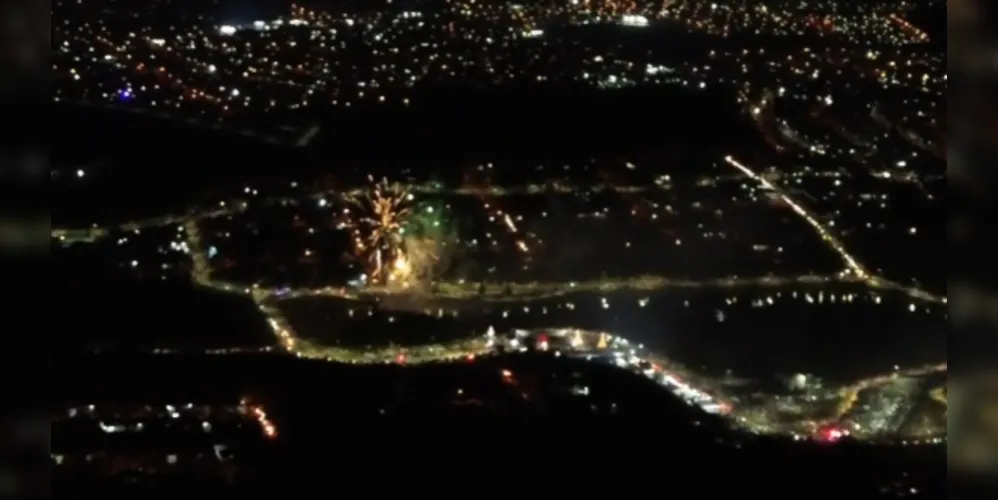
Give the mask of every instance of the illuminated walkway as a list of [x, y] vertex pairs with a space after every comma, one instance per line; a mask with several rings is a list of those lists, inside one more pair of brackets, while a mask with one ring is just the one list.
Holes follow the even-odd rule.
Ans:
[[[644, 276], [625, 279], [612, 279], [573, 283], [557, 282], [539, 282], [487, 284], [482, 291], [477, 283], [447, 282], [439, 283], [435, 292], [425, 295], [428, 299], [457, 300], [479, 300], [494, 303], [549, 299], [580, 293], [603, 293], [610, 294], [623, 291], [648, 292], [658, 292], [670, 290], [719, 289], [731, 289], [761, 287], [782, 288], [792, 286], [815, 286], [837, 284], [869, 285], [868, 281], [846, 275], [824, 276], [818, 275], [802, 275], [789, 277], [723, 278], [708, 280], [680, 280], [657, 276]], [[287, 288], [249, 286], [221, 281], [206, 281], [201, 278], [198, 284], [228, 293], [237, 293], [281, 300], [306, 297], [325, 297], [355, 300], [373, 296], [413, 294], [411, 290], [371, 286], [361, 290], [347, 287]], [[913, 290], [887, 281], [879, 281], [876, 289], [904, 294], [914, 299], [937, 304], [933, 296], [920, 294], [918, 290]]]

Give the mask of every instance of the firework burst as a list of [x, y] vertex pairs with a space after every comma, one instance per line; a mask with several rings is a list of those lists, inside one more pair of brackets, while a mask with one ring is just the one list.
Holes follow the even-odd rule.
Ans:
[[390, 182], [384, 178], [379, 181], [369, 177], [373, 187], [356, 195], [348, 196], [346, 200], [348, 205], [344, 212], [346, 219], [345, 224], [351, 232], [356, 256], [368, 263], [369, 276], [373, 282], [382, 283], [405, 280], [411, 269], [411, 265], [405, 251], [405, 225], [412, 212], [411, 204], [414, 197], [408, 189], [400, 184]]

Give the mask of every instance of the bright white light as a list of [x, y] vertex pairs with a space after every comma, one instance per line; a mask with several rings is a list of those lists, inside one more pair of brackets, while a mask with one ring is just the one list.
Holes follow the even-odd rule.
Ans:
[[621, 23], [626, 26], [639, 27], [644, 27], [649, 25], [649, 21], [646, 17], [639, 15], [624, 15], [621, 20]]
[[236, 27], [228, 25], [224, 25], [219, 28], [219, 30], [220, 34], [225, 35], [232, 35], [236, 33], [237, 29]]

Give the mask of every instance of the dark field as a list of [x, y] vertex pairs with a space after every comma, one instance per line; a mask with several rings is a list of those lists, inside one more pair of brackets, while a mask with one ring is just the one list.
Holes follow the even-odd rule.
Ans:
[[200, 222], [205, 248], [214, 248], [218, 252], [212, 263], [212, 278], [232, 282], [276, 287], [289, 286], [317, 287], [343, 284], [357, 276], [356, 266], [351, 266], [349, 234], [345, 231], [336, 229], [336, 211], [330, 208], [321, 208], [315, 203], [293, 206], [253, 206], [244, 212]]
[[935, 293], [945, 293], [948, 277], [946, 266], [940, 265], [947, 260], [946, 240], [948, 212], [944, 193], [933, 193], [929, 188], [911, 183], [892, 182], [863, 176], [854, 176], [847, 181], [849, 189], [833, 189], [834, 179], [807, 179], [802, 184], [802, 188], [815, 196], [804, 201], [816, 208], [817, 213], [835, 218], [837, 230], [847, 248], [872, 271], [889, 279], [927, 289]]
[[446, 342], [485, 333], [485, 326], [464, 320], [451, 312], [430, 308], [428, 304], [406, 303], [404, 308], [394, 309], [384, 309], [375, 302], [359, 302], [332, 298], [310, 297], [282, 301], [278, 306], [288, 319], [297, 335], [320, 344], [354, 348], [381, 347], [390, 345], [407, 346]]
[[[479, 243], [461, 248], [448, 269], [451, 279], [524, 282], [580, 281], [651, 274], [691, 280], [714, 279], [731, 276], [789, 276], [803, 274], [832, 274], [842, 268], [837, 256], [831, 253], [803, 220], [784, 207], [726, 192], [726, 186], [698, 187], [691, 182], [637, 194], [609, 192], [488, 198], [453, 197], [448, 200], [456, 216], [461, 241]], [[518, 229], [514, 233], [503, 220], [507, 214]]]
[[[509, 306], [509, 319], [493, 312], [497, 330], [506, 324], [511, 327], [574, 326], [612, 332], [646, 346], [694, 369], [719, 374], [731, 369], [736, 375], [763, 378], [782, 373], [810, 372], [834, 380], [847, 380], [890, 371], [894, 365], [911, 366], [946, 360], [947, 322], [945, 307], [918, 305], [914, 313], [910, 311], [911, 301], [900, 295], [882, 294], [880, 301], [855, 286], [825, 287], [824, 292], [805, 287], [780, 291], [748, 288], [725, 291], [605, 294], [605, 301], [598, 295], [571, 296], [547, 302], [548, 315], [542, 315], [544, 302]], [[638, 302], [643, 298], [649, 299], [644, 308]], [[854, 296], [851, 303], [842, 300], [850, 294]], [[567, 310], [566, 303], [573, 303], [573, 310]]]
[[[555, 93], [555, 89], [485, 90], [432, 90], [414, 98], [412, 107], [373, 106], [318, 114], [314, 119], [325, 127], [310, 148], [298, 149], [268, 145], [235, 135], [127, 113], [67, 105], [56, 106], [60, 142], [55, 149], [52, 190], [60, 202], [53, 209], [53, 225], [76, 227], [97, 223], [120, 222], [158, 214], [182, 212], [193, 203], [239, 195], [245, 185], [284, 183], [280, 181], [330, 175], [349, 182], [359, 182], [369, 173], [391, 173], [394, 178], [404, 169], [421, 178], [448, 174], [476, 162], [507, 160], [553, 161], [586, 160], [595, 157], [633, 156], [681, 144], [694, 151], [712, 151], [723, 137], [738, 136], [742, 126], [736, 109], [719, 108], [710, 93], [690, 93], [674, 87], [658, 89], [629, 89], [599, 96], [581, 89]], [[647, 128], [645, 121], [625, 120], [638, 106], [651, 116], [689, 111], [696, 119], [669, 119]], [[718, 131], [716, 123], [730, 123], [736, 133]], [[87, 171], [83, 179], [76, 178], [78, 168]], [[97, 198], [104, 202], [95, 205], [86, 201]]]
[[890, 371], [894, 365], [913, 366], [946, 360], [947, 318], [944, 306], [915, 305], [903, 295], [884, 293], [874, 295], [857, 286], [843, 285], [822, 290], [806, 287], [778, 291], [761, 288], [705, 291], [587, 293], [576, 293], [557, 298], [505, 303], [487, 303], [476, 300], [426, 302], [398, 299], [378, 305], [319, 298], [293, 299], [281, 304], [299, 335], [326, 345], [403, 345], [480, 335], [492, 325], [497, 331], [569, 327], [609, 332], [642, 344], [694, 369], [720, 374], [730, 369], [738, 376], [768, 378], [775, 374], [814, 373], [831, 380], [849, 380]]
[[[151, 404], [178, 399], [198, 401], [231, 401], [233, 395], [252, 395], [265, 405], [281, 436], [272, 446], [258, 449], [247, 470], [267, 471], [241, 475], [237, 483], [207, 489], [194, 478], [165, 475], [143, 482], [161, 493], [194, 487], [213, 492], [269, 491], [295, 480], [312, 490], [329, 462], [306, 460], [335, 448], [356, 458], [343, 464], [345, 470], [366, 470], [375, 461], [405, 477], [420, 477], [443, 466], [469, 474], [483, 465], [493, 468], [508, 466], [508, 454], [543, 441], [547, 447], [542, 455], [518, 460], [535, 471], [551, 465], [549, 460], [570, 461], [580, 448], [604, 442], [621, 443], [619, 457], [601, 470], [630, 469], [629, 459], [643, 464], [648, 450], [667, 448], [686, 457], [675, 470], [693, 472], [713, 467], [723, 471], [721, 485], [703, 485], [703, 491], [729, 495], [746, 488], [772, 493], [786, 473], [815, 484], [827, 479], [829, 469], [843, 476], [828, 487], [873, 493], [891, 485], [925, 489], [938, 480], [945, 454], [944, 447], [875, 447], [845, 443], [832, 448], [731, 434], [722, 423], [696, 413], [642, 377], [608, 367], [553, 357], [499, 358], [466, 364], [413, 367], [385, 366], [359, 367], [298, 360], [284, 356], [236, 356], [228, 357], [154, 356], [125, 358], [103, 355], [63, 365], [70, 383], [60, 387], [56, 400], [70, 402], [130, 401]], [[401, 451], [441, 448], [455, 451], [457, 458], [426, 462]], [[127, 486], [116, 482], [76, 483], [55, 471], [55, 488], [75, 486], [75, 493], [90, 487]], [[592, 396], [581, 398], [566, 393], [575, 384], [589, 385]], [[502, 383], [501, 368], [513, 372], [518, 389]], [[756, 467], [761, 459], [772, 467]], [[777, 490], [789, 494], [792, 487]], [[525, 401], [521, 390], [532, 397]]]
[[77, 243], [67, 247], [53, 241], [52, 249], [55, 266], [55, 305], [63, 330], [56, 350], [61, 353], [71, 353], [82, 350], [107, 350], [198, 349], [270, 346], [273, 342], [273, 337], [262, 315], [249, 298], [215, 292], [193, 286], [190, 280], [191, 260], [182, 246], [184, 235], [175, 225], [138, 231], [113, 233], [93, 243]]
[[[541, 409], [517, 395], [499, 373], [503, 369], [511, 370], [540, 395], [566, 400], [561, 394], [577, 383], [592, 384], [606, 401], [615, 400], [623, 406], [660, 411], [682, 411], [686, 416], [697, 417], [699, 413], [687, 407], [658, 385], [643, 377], [605, 365], [578, 360], [558, 359], [543, 355], [483, 358], [473, 363], [450, 363], [413, 366], [353, 366], [317, 361], [308, 361], [278, 354], [258, 354], [225, 356], [100, 354], [77, 357], [64, 364], [65, 373], [75, 375], [58, 390], [58, 400], [71, 405], [105, 404], [112, 402], [125, 406], [140, 403], [155, 405], [182, 402], [198, 404], [230, 403], [244, 396], [265, 405], [281, 429], [299, 427], [323, 433], [321, 421], [329, 407], [313, 399], [312, 394], [336, 394], [328, 403], [351, 401], [349, 405], [341, 406], [337, 414], [342, 418], [378, 417], [383, 409], [392, 408], [392, 414], [407, 413], [421, 403], [424, 410], [437, 411], [453, 406], [463, 384], [467, 396], [476, 395], [487, 403], [498, 398], [508, 410], [511, 404], [537, 416]], [[288, 390], [299, 386], [304, 379], [323, 385], [316, 393]], [[591, 413], [588, 408], [568, 408], [558, 404], [549, 411], [567, 410], [573, 412]], [[298, 432], [292, 432], [303, 439], [308, 437]], [[629, 414], [622, 408], [621, 417]], [[127, 372], [129, 377], [115, 376]]]
[[94, 350], [148, 351], [158, 349], [200, 350], [218, 348], [262, 347], [274, 344], [274, 338], [263, 316], [249, 298], [198, 289], [185, 282], [151, 281], [141, 283], [101, 275], [57, 272], [55, 304], [65, 328], [55, 352], [62, 354]]
[[[583, 191], [577, 194], [536, 194], [507, 196], [435, 195], [417, 196], [417, 201], [445, 207], [451, 213], [444, 225], [448, 245], [441, 247], [431, 276], [441, 281], [498, 282], [565, 282], [652, 275], [668, 276], [674, 279], [705, 280], [730, 277], [793, 276], [804, 274], [832, 275], [843, 267], [838, 256], [828, 249], [811, 227], [787, 208], [727, 191], [732, 180], [720, 186], [697, 187], [693, 184], [637, 194]], [[201, 222], [204, 246], [218, 251], [213, 263], [213, 278], [240, 283], [280, 287], [308, 287], [341, 286], [359, 275], [365, 263], [353, 257], [347, 232], [337, 227], [338, 213], [345, 208], [332, 197], [324, 207], [311, 198], [298, 205], [252, 205], [244, 212]]]
[[111, 231], [107, 236], [91, 242], [64, 244], [58, 240], [52, 240], [52, 254], [57, 262], [57, 269], [70, 275], [74, 273], [100, 275], [100, 278], [113, 281], [117, 279], [144, 281], [187, 281], [192, 264], [189, 253], [185, 249], [185, 234], [177, 224], [159, 227], [146, 228], [139, 231]]

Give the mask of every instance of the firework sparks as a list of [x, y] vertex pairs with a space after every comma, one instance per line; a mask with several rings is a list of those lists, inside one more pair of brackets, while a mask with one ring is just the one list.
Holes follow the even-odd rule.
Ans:
[[345, 222], [351, 233], [356, 256], [366, 261], [369, 266], [369, 275], [374, 282], [383, 283], [393, 279], [410, 267], [404, 251], [404, 227], [406, 219], [412, 214], [410, 204], [414, 197], [408, 189], [398, 183], [390, 183], [387, 179], [375, 180], [369, 177], [373, 185], [371, 189], [347, 198], [347, 206], [344, 210]]
[[367, 276], [372, 284], [408, 288], [431, 282], [434, 278], [434, 273], [440, 272], [449, 261], [440, 257], [449, 254], [453, 246], [448, 244], [457, 237], [447, 215], [450, 211], [448, 205], [428, 200], [417, 201], [413, 193], [407, 187], [382, 178], [379, 182], [370, 176], [371, 188], [345, 199], [347, 204], [342, 213], [341, 223], [351, 234], [355, 258], [365, 263]]
[[446, 232], [445, 207], [426, 203], [416, 204], [414, 195], [405, 186], [382, 179], [378, 182], [369, 177], [372, 183], [370, 189], [346, 199], [347, 205], [343, 212], [343, 224], [351, 233], [355, 257], [366, 263], [368, 276], [374, 284], [409, 287], [415, 281], [427, 280], [440, 261], [439, 256], [450, 234]]

